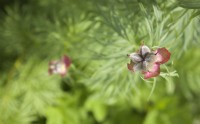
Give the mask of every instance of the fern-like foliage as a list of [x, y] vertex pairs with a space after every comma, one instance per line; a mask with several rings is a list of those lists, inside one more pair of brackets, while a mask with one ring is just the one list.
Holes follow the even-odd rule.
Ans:
[[[150, 0], [76, 0], [72, 1], [68, 0], [30, 0], [25, 2], [15, 1], [14, 3], [3, 6], [0, 16], [0, 59], [0, 114], [0, 124], [41, 124], [45, 123], [50, 124], [92, 124], [96, 123], [109, 124], [128, 124], [138, 122], [138, 124], [178, 124], [176, 123], [186, 124], [199, 122], [199, 92], [200, 82], [199, 74], [200, 70], [199, 65], [199, 39], [200, 29], [197, 27], [200, 25], [199, 16], [199, 1], [179, 0], [164, 1]], [[127, 68], [127, 64], [130, 60], [127, 58], [127, 54], [137, 51], [142, 43], [154, 50], [160, 47], [166, 47], [171, 53], [170, 61], [161, 67], [161, 75], [155, 78], [147, 80], [143, 79], [140, 73], [131, 73]], [[62, 78], [57, 75], [48, 75], [48, 65], [49, 61], [58, 59], [65, 54], [71, 58], [72, 64], [67, 73], [66, 77]]]

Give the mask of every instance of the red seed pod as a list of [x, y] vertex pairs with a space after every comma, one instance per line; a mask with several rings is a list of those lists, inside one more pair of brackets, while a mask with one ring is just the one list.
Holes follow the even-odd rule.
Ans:
[[165, 48], [158, 48], [157, 50], [153, 51], [152, 51], [145, 45], [143, 45], [139, 48], [141, 49], [137, 52], [133, 52], [135, 53], [128, 54], [128, 56], [131, 60], [132, 61], [128, 64], [127, 65], [128, 69], [134, 72], [138, 71], [142, 72], [143, 75], [144, 73], [144, 78], [146, 79], [158, 76], [160, 73], [160, 65], [165, 63], [169, 60], [171, 55], [169, 51]]
[[67, 72], [69, 67], [70, 67], [71, 63], [71, 61], [69, 57], [65, 55], [59, 60], [50, 61], [49, 64], [49, 70], [48, 68], [49, 75], [56, 74], [60, 74], [63, 78], [65, 76]]

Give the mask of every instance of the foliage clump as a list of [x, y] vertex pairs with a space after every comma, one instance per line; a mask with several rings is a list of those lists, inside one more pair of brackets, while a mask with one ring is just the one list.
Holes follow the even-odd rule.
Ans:
[[[151, 0], [99, 0], [95, 1], [91, 0], [56, 0], [37, 0], [21, 1], [17, 0], [10, 3], [0, 1], [1, 5], [0, 20], [0, 74], [0, 124], [93, 124], [97, 123], [106, 124], [129, 124], [133, 123], [144, 124], [175, 124], [179, 123], [183, 124], [198, 123], [200, 115], [199, 112], [200, 97], [199, 92], [200, 84], [199, 71], [200, 73], [199, 59], [200, 55], [199, 44], [200, 23], [199, 18], [200, 1], [178, 0], [167, 1]], [[127, 69], [126, 65], [129, 61], [127, 54], [137, 50], [143, 41], [147, 45], [154, 49], [165, 47], [171, 52], [171, 57], [170, 61], [161, 67], [161, 75], [153, 79], [145, 80], [137, 73], [132, 73]], [[48, 75], [48, 64], [50, 60], [58, 59], [65, 54], [70, 57], [72, 62], [65, 78], [56, 75]]]

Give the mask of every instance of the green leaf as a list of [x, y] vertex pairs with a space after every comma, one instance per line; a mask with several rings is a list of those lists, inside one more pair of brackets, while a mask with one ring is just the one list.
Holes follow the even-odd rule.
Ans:
[[200, 9], [200, 0], [178, 0], [178, 5], [184, 8], [191, 9]]
[[93, 112], [95, 119], [99, 122], [100, 122], [104, 121], [107, 114], [107, 109], [106, 104], [102, 101], [95, 98], [95, 99], [93, 98], [91, 98], [87, 100], [85, 104], [86, 109], [89, 111]]

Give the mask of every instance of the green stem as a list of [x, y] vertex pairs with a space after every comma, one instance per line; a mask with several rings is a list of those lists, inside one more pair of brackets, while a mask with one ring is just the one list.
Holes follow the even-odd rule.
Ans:
[[154, 78], [153, 86], [150, 93], [149, 98], [148, 96], [148, 100], [149, 102], [150, 98], [152, 95], [155, 89], [156, 85], [156, 78]]

